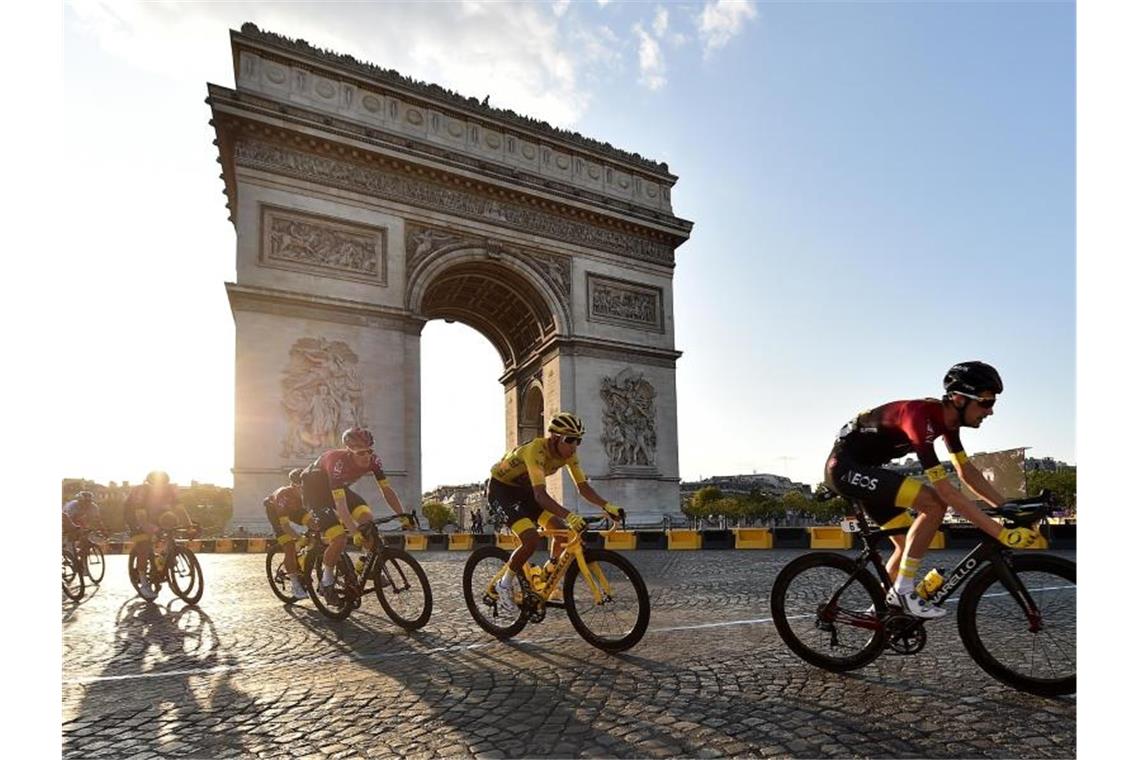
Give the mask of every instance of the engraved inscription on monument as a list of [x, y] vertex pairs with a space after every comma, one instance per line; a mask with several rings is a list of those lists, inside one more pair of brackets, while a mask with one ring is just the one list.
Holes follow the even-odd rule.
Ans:
[[262, 206], [260, 265], [365, 282], [382, 286], [387, 284], [386, 229], [372, 228], [271, 206]]
[[322, 338], [301, 338], [290, 349], [289, 363], [282, 375], [282, 405], [288, 421], [288, 430], [280, 454], [286, 458], [308, 458], [340, 445], [340, 433], [351, 426], [364, 426], [366, 422], [363, 412], [363, 389], [357, 373], [358, 357], [343, 341], [327, 341]]
[[639, 373], [635, 373], [631, 368], [625, 368], [615, 377], [602, 377], [600, 394], [605, 404], [603, 420], [604, 428], [602, 438], [611, 471], [630, 470], [641, 470], [655, 466], [657, 440], [655, 398], [656, 392], [652, 385]]
[[662, 300], [660, 289], [621, 280], [606, 278], [593, 274], [587, 274], [588, 318], [592, 321], [605, 322], [640, 329], [650, 329], [663, 332], [664, 328], [661, 304]]

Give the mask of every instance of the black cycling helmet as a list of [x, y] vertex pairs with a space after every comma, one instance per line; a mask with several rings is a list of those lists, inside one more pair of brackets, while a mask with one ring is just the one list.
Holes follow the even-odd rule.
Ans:
[[152, 471], [147, 474], [145, 482], [154, 485], [164, 485], [169, 484], [170, 480], [169, 475], [164, 471], [157, 471]]
[[996, 394], [1003, 392], [1003, 384], [1000, 376], [996, 369], [990, 365], [979, 361], [969, 361], [956, 364], [947, 371], [943, 383], [946, 394], [957, 392], [974, 397], [986, 391], [991, 391]]
[[293, 468], [288, 474], [288, 478], [291, 484], [296, 485], [301, 485], [303, 471], [302, 468]]
[[89, 491], [85, 490], [77, 493], [75, 498], [80, 502], [84, 502], [85, 503], [94, 501], [94, 494]]
[[570, 412], [562, 411], [553, 417], [547, 426], [547, 431], [552, 434], [563, 436], [576, 437], [580, 438], [585, 435], [586, 429], [581, 419], [576, 415]]

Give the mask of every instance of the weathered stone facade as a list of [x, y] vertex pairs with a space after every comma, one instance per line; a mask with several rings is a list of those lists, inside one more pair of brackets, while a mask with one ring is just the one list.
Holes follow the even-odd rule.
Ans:
[[[427, 320], [443, 318], [468, 324], [489, 338], [504, 361], [505, 448], [535, 434], [561, 408], [582, 414], [592, 434], [579, 456], [603, 495], [646, 517], [674, 510], [678, 500], [675, 369], [671, 287], [675, 248], [687, 239], [692, 224], [671, 214], [670, 189], [677, 179], [661, 164], [342, 56], [247, 26], [231, 34], [237, 74], [237, 89], [208, 86], [230, 216], [237, 234], [236, 281], [227, 285], [236, 326], [235, 523], [260, 521], [259, 501], [291, 467], [307, 462], [349, 423], [370, 425], [391, 481], [405, 503], [418, 504], [420, 495], [419, 333]], [[579, 498], [565, 475], [549, 482], [551, 492], [574, 509]], [[360, 481], [366, 499], [378, 498], [373, 484]]]

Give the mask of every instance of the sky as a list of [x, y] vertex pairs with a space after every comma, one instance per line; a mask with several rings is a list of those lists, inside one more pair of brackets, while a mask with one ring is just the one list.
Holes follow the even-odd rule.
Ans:
[[[232, 483], [234, 328], [223, 283], [234, 280], [234, 233], [226, 214], [205, 83], [234, 87], [228, 31], [248, 22], [535, 117], [666, 163], [679, 178], [672, 194], [674, 213], [695, 223], [691, 239], [677, 250], [674, 276], [680, 472], [683, 479], [757, 471], [817, 484], [834, 434], [856, 412], [891, 400], [938, 395], [944, 370], [960, 360], [981, 359], [998, 366], [1007, 385], [993, 417], [963, 437], [967, 452], [1030, 446], [1029, 454], [1076, 462], [1075, 13], [1072, 3], [428, 3], [110, 3], [74, 0], [62, 8], [64, 154], [67, 220], [52, 233], [68, 253], [59, 297], [92, 302], [68, 333], [99, 371], [60, 399], [60, 411], [99, 432], [99, 447], [70, 447], [57, 463], [69, 476], [138, 481], [150, 468], [165, 467], [178, 482]], [[479, 480], [504, 448], [499, 358], [487, 340], [465, 325], [431, 322], [422, 335], [423, 487]], [[461, 448], [448, 444], [449, 425], [459, 410], [472, 419]], [[166, 434], [147, 434], [159, 418]]]

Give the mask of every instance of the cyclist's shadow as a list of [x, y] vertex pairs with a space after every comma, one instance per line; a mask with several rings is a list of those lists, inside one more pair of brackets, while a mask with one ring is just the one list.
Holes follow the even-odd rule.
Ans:
[[[124, 722], [132, 727], [127, 731], [115, 734], [115, 741], [142, 740], [143, 749], [162, 753], [167, 745], [177, 754], [201, 752], [225, 747], [244, 748], [243, 736], [238, 730], [227, 730], [227, 710], [233, 703], [252, 699], [232, 684], [231, 676], [236, 664], [234, 656], [223, 649], [212, 619], [199, 608], [174, 599], [166, 606], [135, 598], [123, 603], [116, 616], [112, 655], [97, 675], [74, 679], [85, 686], [73, 722], [120, 731]], [[82, 744], [104, 738], [96, 730], [81, 737], [69, 734], [69, 723], [63, 724], [64, 754], [87, 755]], [[196, 725], [208, 714], [216, 711], [219, 719], [208, 732]]]

